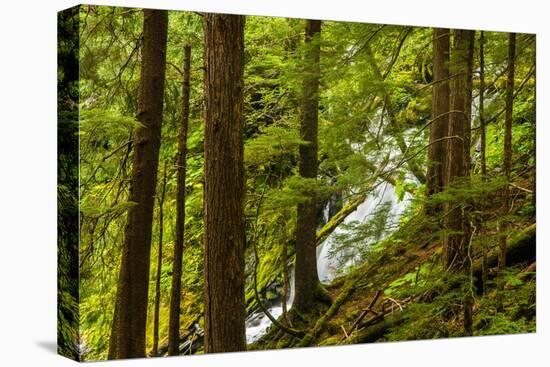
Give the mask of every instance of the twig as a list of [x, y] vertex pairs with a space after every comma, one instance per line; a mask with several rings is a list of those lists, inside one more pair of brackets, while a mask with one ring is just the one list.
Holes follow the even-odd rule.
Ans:
[[399, 307], [400, 311], [404, 310], [403, 309], [403, 308], [399, 302], [394, 299], [390, 297], [388, 297], [387, 300], [388, 300], [394, 304], [398, 307]]
[[375, 316], [379, 316], [376, 312], [372, 311], [372, 306], [373, 308], [375, 304], [379, 297], [382, 292], [381, 290], [377, 290], [377, 291], [374, 296], [367, 308], [360, 315], [355, 321], [352, 325], [349, 330], [349, 333], [344, 330], [344, 336], [340, 341], [346, 340], [356, 327], [365, 317], [369, 312], [371, 312], [375, 314]]
[[510, 182], [509, 185], [522, 191], [529, 193], [533, 193], [533, 190], [532, 190], [525, 188], [524, 188], [520, 186]]
[[349, 337], [349, 336], [343, 325], [340, 325], [341, 328], [345, 336], [345, 339], [348, 339]]

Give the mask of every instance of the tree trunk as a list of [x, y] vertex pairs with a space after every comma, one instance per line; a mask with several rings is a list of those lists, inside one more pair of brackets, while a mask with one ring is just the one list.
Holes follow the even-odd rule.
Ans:
[[449, 72], [449, 52], [450, 44], [449, 29], [433, 28], [433, 76], [432, 103], [432, 122], [430, 126], [429, 136], [428, 159], [428, 167], [426, 187], [426, 194], [428, 197], [441, 191], [444, 186], [444, 168], [446, 148], [445, 150], [446, 141], [441, 139], [447, 135], [448, 131], [450, 103]]
[[240, 351], [246, 349], [245, 335], [244, 252], [245, 231], [243, 202], [244, 196], [243, 142], [243, 83], [244, 61], [244, 28], [245, 20], [243, 16], [216, 14], [204, 14], [205, 73], [205, 139], [204, 143], [205, 157], [205, 235], [204, 255], [205, 323], [205, 353]]
[[139, 92], [137, 118], [144, 125], [137, 129], [134, 136], [134, 146], [129, 201], [136, 204], [128, 209], [127, 219], [118, 284], [115, 314], [111, 337], [115, 339], [111, 345], [113, 358], [145, 357], [145, 342], [149, 277], [151, 238], [154, 202], [161, 134], [166, 57], [166, 48], [168, 17], [166, 11], [144, 9], [144, 18], [141, 75]]
[[[304, 77], [302, 87], [302, 104], [300, 136], [308, 145], [301, 145], [299, 149], [300, 156], [299, 171], [302, 178], [316, 179], [318, 174], [318, 159], [317, 155], [318, 145], [317, 139], [318, 127], [318, 96], [320, 73], [320, 42], [321, 20], [307, 20], [305, 38]], [[316, 228], [317, 224], [316, 207], [316, 196], [314, 192], [307, 192], [308, 197], [306, 202], [298, 204], [297, 211], [296, 237], [295, 288], [295, 295], [292, 307], [299, 312], [304, 312], [308, 310], [314, 300], [317, 291], [320, 287], [317, 270], [316, 251]]]
[[189, 115], [190, 79], [191, 51], [190, 45], [185, 45], [184, 50], [182, 100], [182, 108], [181, 121], [178, 142], [177, 167], [176, 222], [176, 233], [174, 247], [174, 253], [170, 304], [169, 327], [168, 355], [172, 356], [179, 355], [181, 286], [184, 237], [185, 215], [185, 194], [186, 172], [187, 139]]
[[[484, 32], [480, 31], [479, 48], [479, 69], [480, 67], [479, 76], [480, 80], [479, 85], [479, 118], [481, 131], [480, 142], [480, 161], [482, 180], [485, 180], [487, 172], [486, 165], [486, 131], [484, 105], [485, 83], [485, 72], [484, 49]], [[484, 199], [482, 199], [481, 208], [482, 217], [479, 224], [481, 241], [482, 255], [482, 277], [483, 285], [482, 294], [486, 295], [486, 286], [488, 278], [487, 257], [487, 252], [488, 252], [486, 240], [486, 234], [484, 218], [484, 214], [486, 204]]]
[[[465, 56], [466, 65], [465, 86], [465, 101], [464, 107], [465, 115], [464, 148], [464, 175], [467, 179], [467, 184], [470, 185], [471, 163], [471, 119], [472, 99], [473, 77], [473, 56], [475, 37], [475, 31], [467, 31], [466, 35]], [[471, 239], [472, 227], [470, 222], [471, 218], [468, 214], [471, 210], [472, 204], [468, 202], [463, 206], [464, 234], [464, 244], [465, 248], [464, 253], [464, 271], [466, 276], [470, 276], [472, 267], [471, 258]], [[464, 327], [465, 335], [472, 336], [473, 332], [472, 328], [473, 306], [474, 301], [473, 296], [474, 290], [472, 286], [466, 295], [464, 301]]]
[[283, 284], [281, 297], [282, 311], [283, 319], [287, 322], [288, 326], [292, 327], [292, 324], [288, 315], [287, 310], [287, 306], [289, 290], [290, 284], [289, 285], [288, 262], [288, 251], [286, 231], [286, 227], [284, 218], [281, 218], [279, 225], [279, 240], [282, 246], [282, 262]]
[[[456, 183], [457, 178], [469, 176], [470, 147], [469, 146], [471, 105], [472, 75], [474, 31], [460, 30], [455, 30], [453, 50], [451, 65], [453, 78], [451, 86], [451, 111], [457, 111], [449, 116], [449, 139], [447, 144], [446, 185], [451, 185]], [[462, 272], [470, 276], [471, 263], [469, 263], [470, 227], [468, 216], [463, 215], [468, 204], [451, 202], [446, 204], [445, 228], [451, 233], [446, 235], [444, 239], [444, 254], [445, 266], [448, 271]], [[464, 310], [464, 329], [466, 335], [472, 335], [472, 308], [473, 304], [472, 291], [466, 294], [463, 302]]]
[[[511, 175], [512, 139], [513, 103], [515, 68], [515, 57], [516, 37], [515, 33], [509, 33], [508, 56], [508, 70], [506, 90], [505, 130], [504, 132], [503, 171], [506, 181], [510, 183]], [[506, 185], [502, 194], [502, 218], [499, 222], [499, 229], [501, 233], [499, 244], [500, 252], [498, 268], [498, 275], [497, 282], [499, 290], [502, 290], [504, 286], [503, 272], [505, 268], [506, 260], [507, 234], [506, 236], [507, 227], [507, 223], [505, 218], [508, 214], [509, 208], [509, 194], [508, 185]]]
[[158, 353], [159, 331], [159, 316], [161, 292], [160, 291], [160, 285], [163, 251], [163, 225], [164, 215], [163, 208], [166, 188], [167, 176], [167, 166], [165, 161], [164, 167], [162, 189], [159, 196], [159, 212], [158, 223], [159, 227], [158, 248], [157, 269], [156, 273], [155, 296], [153, 335], [153, 340], [152, 355], [156, 357]]
[[[470, 45], [473, 40], [473, 31], [455, 30], [453, 50], [451, 61], [451, 73], [453, 77], [451, 84], [451, 110], [456, 112], [450, 114], [447, 147], [445, 186], [455, 183], [457, 178], [465, 176], [465, 137], [468, 124], [467, 112], [471, 107], [466, 106], [472, 97], [468, 98], [468, 78], [472, 77], [468, 70]], [[463, 209], [461, 203], [445, 203], [446, 211], [445, 224], [446, 230], [453, 232], [444, 237], [444, 262], [446, 269], [456, 271], [464, 269], [466, 256], [466, 237], [464, 231], [464, 222]]]
[[475, 37], [475, 31], [467, 31], [466, 36], [467, 38], [465, 48], [466, 73], [465, 80], [465, 103], [464, 108], [466, 123], [465, 129], [464, 152], [464, 172], [465, 176], [470, 176], [471, 166], [471, 126], [472, 104], [473, 74], [473, 60]]

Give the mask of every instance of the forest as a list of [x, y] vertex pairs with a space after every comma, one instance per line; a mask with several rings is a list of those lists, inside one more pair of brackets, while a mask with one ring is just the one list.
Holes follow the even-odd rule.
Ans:
[[149, 357], [536, 332], [536, 155], [535, 34], [529, 34], [176, 11], [82, 5], [58, 13], [58, 349], [61, 354], [80, 361]]

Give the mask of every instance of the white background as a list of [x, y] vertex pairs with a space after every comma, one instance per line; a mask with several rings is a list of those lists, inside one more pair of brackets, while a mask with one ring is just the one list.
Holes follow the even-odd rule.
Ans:
[[[56, 11], [77, 4], [71, 1], [57, 0], [34, 1], [24, 0], [2, 1], [0, 13], [0, 232], [0, 366], [67, 366], [76, 364], [55, 354], [56, 323], [56, 18]], [[153, 0], [117, 1], [96, 1], [101, 4], [267, 15], [273, 15], [427, 26], [438, 26], [537, 33], [538, 161], [538, 221], [537, 276], [538, 282], [537, 313], [538, 331], [536, 335], [509, 336], [377, 344], [267, 352], [255, 352], [131, 361], [103, 362], [103, 366], [314, 366], [465, 366], [535, 366], [548, 365], [550, 338], [549, 326], [548, 249], [548, 194], [539, 188], [548, 186], [549, 133], [548, 120], [550, 60], [550, 21], [544, 0], [499, 1], [477, 0], [434, 1], [420, 0], [329, 1], [285, 0]]]

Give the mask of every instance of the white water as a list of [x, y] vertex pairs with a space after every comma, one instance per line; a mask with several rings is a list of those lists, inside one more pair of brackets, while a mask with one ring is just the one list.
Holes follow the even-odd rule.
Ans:
[[[342, 224], [350, 224], [354, 222], [361, 224], [367, 223], [383, 204], [389, 203], [389, 211], [386, 224], [386, 230], [378, 240], [382, 240], [393, 231], [411, 200], [411, 195], [406, 193], [403, 200], [399, 202], [395, 187], [389, 183], [378, 181], [376, 187], [358, 208], [346, 217]], [[334, 256], [328, 256], [337, 245], [336, 237], [349, 231], [340, 224], [329, 237], [317, 247], [317, 267], [319, 278], [322, 283], [329, 283], [338, 275], [344, 275], [353, 265], [359, 265], [360, 258], [355, 254], [348, 252], [354, 250], [346, 250], [342, 253], [338, 253]], [[246, 335], [247, 343], [253, 343], [266, 333], [272, 323], [263, 312], [257, 311], [246, 318]], [[364, 143], [350, 143], [353, 150], [379, 165], [383, 164], [384, 153], [370, 150], [366, 153]], [[399, 162], [402, 157], [402, 153], [395, 145], [386, 140], [381, 144], [389, 148], [389, 164], [386, 165], [385, 170], [393, 169], [393, 162]], [[282, 315], [282, 305], [280, 300], [268, 308], [271, 314], [276, 318]], [[290, 309], [294, 295], [294, 280], [293, 271], [288, 275], [291, 288], [286, 308]], [[412, 144], [416, 129], [412, 128], [402, 134], [408, 144]], [[330, 209], [328, 205], [323, 210], [323, 218], [326, 223], [329, 219]], [[406, 181], [418, 182], [411, 174], [406, 174]], [[375, 119], [380, 118], [381, 110], [379, 110]], [[376, 131], [371, 131], [371, 135], [376, 135]], [[363, 245], [368, 247], [371, 243], [366, 243]], [[342, 261], [344, 256], [348, 261]]]
[[[363, 224], [369, 221], [381, 205], [388, 203], [390, 206], [386, 228], [391, 229], [397, 225], [409, 202], [410, 198], [406, 196], [403, 201], [399, 201], [393, 185], [384, 182], [378, 185], [371, 195], [361, 204], [357, 208], [354, 212], [347, 216], [342, 224], [349, 224], [355, 222], [359, 224]], [[345, 252], [339, 255], [329, 256], [336, 243], [336, 239], [338, 235], [345, 234], [348, 230], [340, 224], [329, 236], [324, 242], [317, 247], [317, 268], [320, 281], [324, 283], [330, 283], [339, 273], [342, 274], [352, 266], [357, 265], [357, 259], [353, 253]], [[386, 230], [381, 239], [389, 234], [391, 230]], [[342, 264], [344, 258], [350, 258], [351, 258]]]
[[[353, 222], [362, 223], [366, 223], [379, 208], [381, 204], [389, 203], [390, 209], [386, 226], [388, 228], [392, 228], [397, 225], [409, 202], [410, 196], [406, 195], [404, 200], [399, 201], [395, 191], [395, 187], [388, 183], [384, 182], [379, 184], [373, 192], [363, 203], [358, 206], [356, 210], [346, 217], [343, 223], [348, 224]], [[335, 256], [330, 257], [329, 254], [336, 244], [335, 239], [337, 235], [347, 233], [343, 226], [338, 226], [332, 234], [321, 244], [317, 248], [317, 268], [320, 281], [324, 283], [329, 283], [338, 275], [345, 274], [346, 270], [356, 264], [357, 259], [350, 253], [344, 255], [352, 258], [346, 262], [341, 269], [341, 257]], [[246, 321], [246, 335], [247, 343], [253, 343], [266, 333], [271, 323], [268, 317], [261, 311], [257, 311], [250, 315]], [[280, 300], [268, 309], [274, 318], [279, 318], [282, 314], [282, 304]], [[291, 307], [294, 295], [294, 283], [293, 270], [289, 275], [289, 279], [291, 286], [287, 303], [287, 309]], [[326, 220], [328, 220], [329, 207], [324, 208], [323, 214]], [[383, 237], [391, 233], [387, 230]]]
[[[246, 320], [246, 337], [247, 345], [255, 341], [267, 332], [268, 327], [272, 324], [267, 316], [261, 311], [257, 311], [248, 316]], [[287, 302], [287, 309], [290, 309], [294, 298], [294, 272], [293, 268], [289, 268], [289, 279], [290, 287]], [[282, 315], [283, 309], [281, 300], [280, 299], [268, 309], [272, 316], [277, 319]]]

